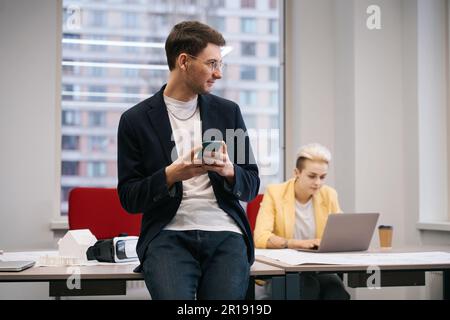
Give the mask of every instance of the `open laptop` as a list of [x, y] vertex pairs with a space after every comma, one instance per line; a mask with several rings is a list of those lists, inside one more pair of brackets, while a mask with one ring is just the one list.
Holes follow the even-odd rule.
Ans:
[[323, 253], [324, 252], [337, 252], [360, 251], [364, 251], [368, 249], [379, 217], [379, 213], [343, 213], [339, 214], [333, 214], [329, 215], [319, 247], [312, 249], [296, 249], [300, 251], [315, 252]]
[[27, 269], [31, 267], [35, 264], [35, 261], [0, 261], [0, 272], [16, 272], [21, 271]]

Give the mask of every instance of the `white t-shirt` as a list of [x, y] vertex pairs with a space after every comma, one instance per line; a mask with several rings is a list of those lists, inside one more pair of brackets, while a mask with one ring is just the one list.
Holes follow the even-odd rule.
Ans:
[[295, 221], [295, 225], [294, 238], [300, 240], [315, 239], [315, 226], [316, 228], [315, 220], [314, 211], [312, 203], [312, 198], [305, 204], [301, 204], [299, 201], [295, 200], [295, 214], [296, 216]]
[[[192, 230], [215, 231], [230, 231], [242, 234], [240, 229], [232, 218], [219, 207], [209, 178], [208, 174], [204, 174], [181, 182], [183, 185], [183, 195], [181, 203], [175, 216], [169, 224], [163, 229], [168, 230]], [[187, 102], [182, 102], [166, 96], [163, 97], [166, 104], [176, 146], [178, 156], [186, 155], [194, 147], [201, 146], [202, 142], [202, 130], [199, 110], [197, 102], [197, 98]]]

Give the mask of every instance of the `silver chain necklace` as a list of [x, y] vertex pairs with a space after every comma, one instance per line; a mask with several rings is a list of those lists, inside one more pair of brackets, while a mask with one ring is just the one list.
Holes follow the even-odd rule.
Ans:
[[168, 112], [175, 118], [181, 121], [186, 121], [190, 119], [196, 114], [198, 109], [198, 105], [197, 105], [194, 112], [189, 117], [185, 118], [180, 118], [173, 113], [170, 109], [171, 108], [167, 108]]

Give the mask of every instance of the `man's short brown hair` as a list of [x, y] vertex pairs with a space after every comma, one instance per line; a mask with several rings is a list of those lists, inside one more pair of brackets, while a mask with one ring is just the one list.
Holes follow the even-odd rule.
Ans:
[[210, 43], [220, 46], [224, 46], [226, 43], [221, 33], [205, 24], [195, 21], [184, 21], [174, 26], [166, 40], [165, 47], [168, 65], [171, 71], [176, 67], [176, 60], [181, 53], [186, 53], [193, 56], [196, 56]]

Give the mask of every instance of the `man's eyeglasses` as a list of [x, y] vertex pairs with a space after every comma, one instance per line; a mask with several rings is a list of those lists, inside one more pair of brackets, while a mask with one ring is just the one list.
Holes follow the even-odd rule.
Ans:
[[206, 65], [210, 67], [211, 72], [213, 72], [217, 70], [221, 72], [222, 72], [224, 65], [225, 64], [221, 61], [215, 60], [208, 60], [206, 61], [202, 60], [195, 56], [188, 54], [186, 55], [192, 58], [199, 61]]

